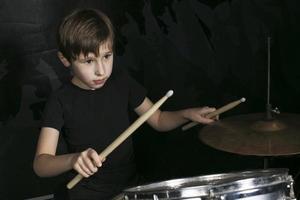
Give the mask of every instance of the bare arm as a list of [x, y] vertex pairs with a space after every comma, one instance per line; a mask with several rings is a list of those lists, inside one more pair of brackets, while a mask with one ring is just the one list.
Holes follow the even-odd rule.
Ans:
[[[205, 115], [216, 110], [213, 108], [204, 107], [202, 108], [192, 108], [176, 111], [163, 111], [157, 110], [147, 121], [153, 128], [159, 131], [168, 131], [178, 127], [179, 126], [191, 120], [196, 121], [203, 124], [207, 124], [213, 122], [214, 120], [206, 118], [205, 119]], [[142, 104], [138, 107], [135, 110], [137, 114], [141, 115], [152, 107], [153, 103], [146, 97]]]
[[45, 177], [55, 176], [65, 172], [73, 168], [79, 173], [86, 177], [90, 176], [97, 171], [97, 167], [101, 167], [101, 162], [98, 156], [97, 152], [92, 149], [88, 149], [82, 152], [78, 153], [60, 155], [56, 155], [57, 144], [58, 142], [59, 134], [58, 130], [53, 128], [43, 127], [41, 131], [37, 146], [36, 154], [34, 160], [33, 167], [35, 172], [38, 176]]

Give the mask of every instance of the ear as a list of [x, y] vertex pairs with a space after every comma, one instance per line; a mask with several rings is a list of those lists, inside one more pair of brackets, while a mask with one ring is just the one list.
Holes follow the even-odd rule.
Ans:
[[65, 58], [63, 54], [59, 51], [58, 54], [57, 52], [58, 57], [65, 67], [68, 67], [72, 64], [67, 60], [69, 59]]

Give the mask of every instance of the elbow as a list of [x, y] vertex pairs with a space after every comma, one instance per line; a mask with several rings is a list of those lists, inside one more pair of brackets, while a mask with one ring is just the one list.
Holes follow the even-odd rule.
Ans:
[[171, 129], [165, 128], [164, 128], [157, 126], [152, 126], [156, 131], [161, 132], [167, 132]]
[[155, 130], [159, 132], [167, 132], [171, 130], [171, 128], [169, 127], [164, 126], [158, 123], [154, 123], [150, 125], [152, 126], [151, 127]]
[[43, 162], [40, 157], [41, 156], [36, 156], [33, 162], [33, 170], [37, 176], [42, 177], [47, 177], [47, 176], [44, 172], [43, 174], [43, 170], [42, 167], [43, 169], [42, 162]]
[[164, 125], [163, 121], [163, 117], [162, 116], [163, 112], [162, 111], [158, 111], [148, 120], [148, 124], [155, 130], [159, 132], [166, 132], [170, 130], [170, 128], [165, 125]]
[[37, 176], [42, 177], [44, 177], [42, 173], [41, 172], [38, 159], [36, 156], [33, 162], [33, 170]]

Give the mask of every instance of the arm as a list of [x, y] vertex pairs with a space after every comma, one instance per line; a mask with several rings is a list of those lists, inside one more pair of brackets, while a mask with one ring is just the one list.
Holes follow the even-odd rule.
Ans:
[[35, 171], [37, 175], [44, 177], [53, 176], [60, 174], [71, 169], [72, 169], [72, 165], [75, 154], [68, 154], [60, 156], [55, 156], [59, 135], [59, 134], [58, 130], [51, 128], [42, 128], [38, 142], [37, 147], [36, 154], [34, 160], [34, 164], [33, 166]]
[[[204, 107], [202, 108], [192, 108], [176, 111], [168, 112], [170, 111], [163, 111], [157, 110], [147, 121], [153, 128], [159, 131], [168, 131], [178, 127], [179, 126], [191, 120], [192, 121], [196, 121], [200, 123], [207, 124], [213, 122], [214, 120], [206, 118], [205, 119], [205, 115], [211, 112], [215, 111], [215, 108]], [[138, 115], [141, 115], [152, 107], [153, 103], [146, 97], [141, 105], [136, 108], [135, 110]]]
[[33, 167], [35, 172], [38, 176], [45, 177], [55, 176], [72, 169], [74, 169], [85, 177], [87, 177], [91, 175], [97, 171], [97, 167], [101, 167], [101, 162], [99, 157], [96, 151], [92, 149], [88, 149], [82, 152], [78, 153], [60, 155], [56, 155], [56, 152], [59, 135], [59, 131], [53, 128], [44, 127], [41, 131], [37, 146], [36, 154], [34, 160]]

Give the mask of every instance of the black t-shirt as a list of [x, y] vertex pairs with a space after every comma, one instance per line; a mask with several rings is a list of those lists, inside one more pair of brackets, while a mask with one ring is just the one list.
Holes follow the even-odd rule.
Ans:
[[[130, 77], [124, 70], [118, 69], [114, 66], [113, 73], [102, 88], [95, 90], [84, 90], [70, 83], [65, 85], [57, 91], [52, 94], [46, 105], [43, 118], [42, 127], [51, 127], [60, 131], [66, 142], [69, 153], [82, 151], [90, 147], [95, 149], [99, 153], [102, 151], [120, 135], [130, 124], [129, 122], [128, 109], [133, 109], [139, 106], [144, 100], [146, 93], [143, 87]], [[125, 183], [130, 175], [125, 173], [132, 173], [133, 158], [134, 158], [131, 138], [129, 137], [109, 155], [103, 165], [93, 177], [98, 184], [107, 181], [114, 183]], [[124, 177], [118, 175], [121, 171]]]

